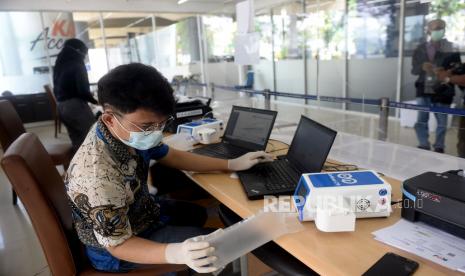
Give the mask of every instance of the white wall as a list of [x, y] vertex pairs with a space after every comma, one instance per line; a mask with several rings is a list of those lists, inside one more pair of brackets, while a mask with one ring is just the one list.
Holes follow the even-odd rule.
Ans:
[[[279, 92], [285, 92], [299, 94], [305, 94], [305, 90], [304, 81], [305, 78], [304, 73], [304, 65], [302, 59], [295, 60], [281, 60], [276, 62], [276, 82], [277, 88], [275, 89]], [[304, 100], [285, 97], [278, 97], [277, 100], [288, 101], [286, 102], [304, 103]]]
[[[222, 62], [220, 63], [209, 63], [205, 65], [205, 70], [208, 74], [209, 80], [207, 81], [217, 84], [229, 86], [239, 85], [239, 75], [238, 66], [231, 62]], [[155, 67], [170, 81], [174, 75], [181, 75], [186, 77], [192, 74], [201, 74], [201, 69], [200, 64], [196, 63], [197, 64], [192, 64], [183, 66], [169, 67]]]
[[12, 76], [5, 76], [0, 78], [0, 95], [4, 91], [8, 90], [9, 91], [16, 95], [22, 94], [26, 94], [43, 93], [44, 91], [43, 85], [50, 84], [49, 74], [41, 74], [39, 75], [34, 75]]
[[253, 66], [254, 74], [254, 88], [258, 90], [268, 89], [273, 90], [273, 74], [272, 61], [266, 60], [260, 60], [259, 64]]
[[217, 84], [220, 84], [228, 86], [233, 86], [239, 84], [239, 70], [237, 65], [232, 62], [221, 62], [219, 63], [209, 63], [205, 65], [205, 70], [208, 74], [208, 82], [213, 82]]
[[[352, 59], [348, 61], [348, 97], [354, 98], [379, 99], [383, 97], [387, 97], [391, 100], [396, 100], [397, 78], [397, 70], [398, 58], [374, 58], [372, 59]], [[352, 110], [372, 112], [379, 112], [379, 108], [371, 106], [363, 106], [359, 104], [350, 104], [349, 109]]]

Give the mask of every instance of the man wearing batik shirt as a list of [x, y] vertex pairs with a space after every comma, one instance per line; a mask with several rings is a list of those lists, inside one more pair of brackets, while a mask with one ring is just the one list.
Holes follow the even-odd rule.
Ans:
[[92, 264], [98, 270], [112, 272], [122, 272], [129, 271], [143, 264], [160, 264], [164, 263], [185, 264], [197, 271], [203, 273], [218, 270], [212, 264], [216, 259], [213, 248], [206, 242], [197, 242], [190, 238], [210, 233], [211, 229], [202, 228], [206, 218], [204, 210], [197, 205], [173, 201], [161, 200], [148, 193], [147, 182], [149, 163], [153, 159], [166, 166], [189, 171], [235, 171], [248, 169], [259, 162], [271, 160], [271, 156], [263, 152], [252, 152], [238, 158], [229, 160], [217, 159], [176, 150], [161, 143], [163, 127], [171, 120], [175, 103], [171, 86], [163, 76], [153, 67], [135, 63], [117, 67], [104, 76], [98, 83], [98, 99], [104, 110], [103, 114], [92, 128], [71, 162], [65, 183], [73, 214], [74, 226]]

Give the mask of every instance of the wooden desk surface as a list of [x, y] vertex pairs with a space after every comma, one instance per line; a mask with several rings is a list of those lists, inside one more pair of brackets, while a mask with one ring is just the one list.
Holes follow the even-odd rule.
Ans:
[[[456, 271], [453, 271], [417, 256], [387, 245], [375, 240], [371, 232], [391, 225], [400, 219], [400, 208], [393, 205], [393, 212], [389, 218], [377, 218], [357, 219], [356, 224], [356, 230], [353, 232], [327, 233], [317, 230], [313, 222], [304, 222], [305, 230], [294, 234], [288, 234], [274, 241], [305, 264], [321, 275], [361, 275], [387, 252], [393, 252], [417, 261], [420, 265], [415, 275], [464, 275]], [[231, 178], [229, 173], [196, 173], [187, 175], [222, 203], [242, 217], [246, 218], [254, 214], [263, 207], [263, 200], [252, 201], [248, 199], [239, 180]], [[387, 177], [383, 177], [392, 185], [393, 195], [393, 201], [401, 198], [400, 181]], [[279, 148], [274, 141], [271, 150]], [[286, 151], [277, 151], [273, 153], [284, 154]]]

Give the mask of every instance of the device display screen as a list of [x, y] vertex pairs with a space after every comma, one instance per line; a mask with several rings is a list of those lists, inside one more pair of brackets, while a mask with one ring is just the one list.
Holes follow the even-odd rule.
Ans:
[[310, 119], [302, 116], [300, 121], [287, 156], [290, 161], [305, 173], [320, 172], [322, 168], [336, 136], [336, 132], [322, 125], [321, 125]]
[[224, 135], [229, 139], [235, 139], [251, 143], [260, 145], [264, 145], [267, 141], [268, 135], [274, 121], [274, 114], [264, 114], [256, 112], [247, 111], [243, 110], [233, 110], [229, 119], [228, 126], [228, 130]]

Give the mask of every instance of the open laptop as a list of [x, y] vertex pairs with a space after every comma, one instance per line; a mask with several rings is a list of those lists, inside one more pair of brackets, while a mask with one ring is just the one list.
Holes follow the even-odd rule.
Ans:
[[248, 152], [254, 151], [265, 150], [269, 137], [273, 128], [277, 113], [276, 111], [258, 109], [247, 107], [233, 106], [225, 131], [222, 142], [214, 144], [207, 145], [203, 147], [194, 149], [191, 152], [208, 156], [227, 159], [236, 158]]
[[309, 173], [320, 172], [323, 167], [336, 136], [337, 132], [322, 125], [302, 115], [300, 121], [287, 154], [272, 162], [259, 164], [248, 170], [237, 172], [249, 199], [260, 199], [267, 195], [286, 195], [293, 194], [302, 173]]

